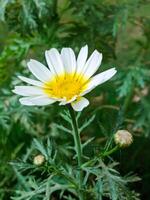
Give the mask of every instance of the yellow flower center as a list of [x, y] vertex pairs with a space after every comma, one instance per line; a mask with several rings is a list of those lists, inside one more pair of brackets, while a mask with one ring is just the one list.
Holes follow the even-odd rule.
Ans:
[[77, 96], [83, 92], [87, 87], [88, 82], [86, 78], [82, 76], [82, 77], [76, 74], [77, 75], [69, 74], [65, 74], [65, 77], [64, 75], [60, 75], [45, 83], [43, 88], [45, 93], [50, 97], [53, 98], [66, 98], [67, 101], [71, 100], [74, 96]]

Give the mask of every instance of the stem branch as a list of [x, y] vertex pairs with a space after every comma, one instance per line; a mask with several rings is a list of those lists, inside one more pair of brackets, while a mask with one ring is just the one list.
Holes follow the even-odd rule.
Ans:
[[120, 147], [116, 146], [110, 150], [103, 153], [102, 156], [103, 157], [108, 156], [117, 151], [119, 148]]

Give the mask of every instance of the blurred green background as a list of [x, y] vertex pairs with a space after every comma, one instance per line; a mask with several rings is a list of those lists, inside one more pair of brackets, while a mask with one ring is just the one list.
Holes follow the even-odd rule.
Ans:
[[38, 60], [46, 64], [44, 56], [44, 51], [53, 47], [60, 49], [63, 47], [72, 47], [77, 54], [80, 48], [86, 44], [89, 46], [89, 55], [95, 48], [103, 53], [103, 61], [101, 66], [99, 72], [112, 67], [116, 67], [118, 71], [117, 75], [109, 82], [97, 88], [88, 95], [91, 103], [89, 107], [84, 110], [82, 114], [82, 119], [89, 115], [96, 113], [96, 117], [90, 128], [86, 129], [82, 139], [83, 141], [90, 137], [96, 136], [96, 142], [100, 147], [104, 145], [107, 139], [111, 137], [112, 132], [119, 129], [126, 129], [132, 133], [134, 137], [134, 143], [127, 149], [121, 150], [112, 157], [120, 163], [119, 170], [123, 175], [131, 171], [137, 174], [141, 177], [141, 181], [130, 186], [137, 192], [140, 193], [140, 199], [149, 200], [150, 166], [150, 102], [149, 97], [150, 67], [150, 4], [149, 0], [45, 0], [0, 0], [0, 90], [0, 177], [0, 199], [5, 200], [9, 200], [17, 186], [17, 177], [12, 167], [8, 162], [18, 159], [22, 157], [30, 145], [33, 137], [42, 138], [49, 134], [60, 146], [60, 150], [65, 152], [65, 144], [67, 141], [67, 135], [60, 133], [54, 123], [60, 121], [59, 113], [65, 108], [57, 105], [39, 108], [35, 107], [26, 107], [19, 104], [18, 97], [11, 92], [14, 86], [22, 83], [16, 78], [19, 74], [30, 76], [26, 66], [27, 61], [31, 58]]

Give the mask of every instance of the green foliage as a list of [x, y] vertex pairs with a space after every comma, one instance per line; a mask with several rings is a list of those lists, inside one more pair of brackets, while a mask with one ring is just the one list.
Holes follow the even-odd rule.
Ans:
[[[18, 65], [20, 65], [22, 60], [25, 58], [26, 54], [29, 49], [30, 45], [22, 39], [18, 35], [14, 35], [9, 41], [8, 39], [7, 45], [3, 50], [0, 57], [0, 85], [8, 80], [13, 73], [15, 68], [17, 67], [18, 69]], [[9, 70], [9, 74], [8, 72]]]
[[[84, 1], [76, 0], [29, 0], [0, 0], [0, 86], [1, 86], [0, 97], [0, 199], [9, 200], [13, 195], [13, 199], [49, 199], [50, 195], [57, 199], [77, 199], [76, 186], [78, 182], [76, 174], [78, 169], [71, 170], [71, 164], [75, 164], [76, 155], [72, 161], [74, 150], [72, 138], [72, 132], [70, 128], [70, 118], [68, 113], [64, 112], [64, 107], [52, 106], [43, 108], [31, 107], [25, 107], [19, 104], [18, 97], [11, 92], [15, 84], [21, 83], [17, 78], [18, 74], [30, 75], [26, 67], [26, 63], [31, 57], [44, 63], [44, 51], [52, 47], [61, 48], [64, 46], [71, 46], [78, 53], [81, 46], [88, 43], [90, 54], [95, 48], [103, 53], [103, 61], [101, 69], [103, 70], [112, 66], [117, 67], [118, 72], [114, 80], [97, 88], [88, 96], [91, 102], [91, 106], [84, 111], [81, 116], [78, 114], [81, 135], [86, 164], [83, 168], [85, 175], [84, 181], [89, 185], [85, 189], [85, 193], [89, 199], [93, 198], [98, 199], [132, 199], [149, 199], [149, 188], [146, 183], [149, 176], [149, 150], [144, 149], [144, 141], [149, 142], [150, 132], [149, 76], [150, 34], [150, 15], [149, 13], [150, 5], [148, 0], [88, 0]], [[130, 158], [133, 162], [126, 162], [122, 166], [122, 151], [109, 158], [95, 158], [94, 156], [109, 150], [113, 147], [113, 135], [117, 129], [128, 129], [134, 136], [135, 143], [132, 150], [126, 150], [126, 159]], [[132, 175], [125, 177], [130, 170], [130, 168], [141, 176], [144, 189], [136, 182], [137, 189], [131, 183], [138, 179]], [[39, 153], [45, 156], [45, 163], [40, 166], [33, 165], [33, 158]], [[113, 159], [118, 160], [121, 164], [117, 166]], [[143, 142], [137, 144], [138, 136]], [[89, 160], [96, 165], [89, 166]], [[136, 159], [131, 158], [135, 151]], [[146, 159], [142, 160], [144, 150]], [[15, 161], [20, 157], [22, 161]], [[142, 193], [140, 198], [137, 193]], [[33, 143], [33, 137], [36, 138]], [[11, 162], [12, 166], [7, 163]]]
[[[38, 140], [34, 139], [33, 143], [21, 162], [16, 162], [12, 163], [15, 173], [19, 182], [18, 188], [15, 192], [12, 199], [17, 200], [28, 199], [43, 199], [47, 200], [53, 198], [51, 197], [57, 198], [59, 197], [60, 199], [65, 196], [68, 200], [71, 196], [75, 198], [78, 196], [77, 190], [79, 185], [78, 181], [78, 169], [74, 168], [72, 171], [72, 166], [68, 164], [61, 161], [60, 162], [59, 151], [56, 154], [57, 145], [54, 150], [54, 145], [48, 138], [46, 142], [39, 142]], [[91, 161], [84, 164], [82, 168], [85, 172], [84, 183], [84, 194], [87, 200], [91, 198], [96, 199], [101, 199], [104, 197], [109, 197], [113, 200], [120, 199], [130, 199], [137, 200], [139, 199], [138, 195], [134, 191], [130, 191], [126, 185], [128, 183], [138, 181], [140, 180], [137, 176], [130, 175], [123, 177], [114, 169], [118, 163], [112, 162], [107, 165], [99, 158], [95, 161], [97, 162], [96, 166], [91, 166]], [[33, 156], [40, 153], [45, 156], [45, 162], [40, 166], [36, 166], [33, 162]], [[58, 196], [56, 191], [59, 191]], [[21, 170], [22, 174], [19, 172]], [[91, 177], [94, 176], [94, 178]]]
[[125, 97], [129, 92], [130, 94], [130, 89], [132, 89], [134, 87], [144, 88], [144, 87], [146, 83], [146, 81], [148, 81], [149, 74], [149, 70], [141, 68], [142, 67], [136, 67], [127, 69], [129, 70], [128, 73], [122, 73], [122, 77], [121, 75], [120, 79], [124, 79], [124, 81], [118, 89], [119, 95], [119, 97]]

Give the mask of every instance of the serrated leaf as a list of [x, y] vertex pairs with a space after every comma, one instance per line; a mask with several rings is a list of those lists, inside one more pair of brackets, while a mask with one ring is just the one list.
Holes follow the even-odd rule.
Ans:
[[33, 143], [36, 149], [41, 152], [42, 155], [44, 155], [46, 160], [48, 160], [48, 156], [46, 151], [42, 143], [38, 141], [38, 140], [34, 138], [33, 141]]
[[68, 133], [72, 134], [72, 131], [62, 125], [56, 124], [56, 127], [61, 130]]
[[81, 127], [79, 129], [80, 133], [81, 132], [88, 126], [92, 123], [95, 118], [95, 115], [92, 116], [92, 117], [85, 121]]
[[89, 138], [86, 142], [82, 144], [82, 149], [84, 149], [84, 147], [85, 147], [95, 139], [95, 137], [91, 137], [93, 138]]

